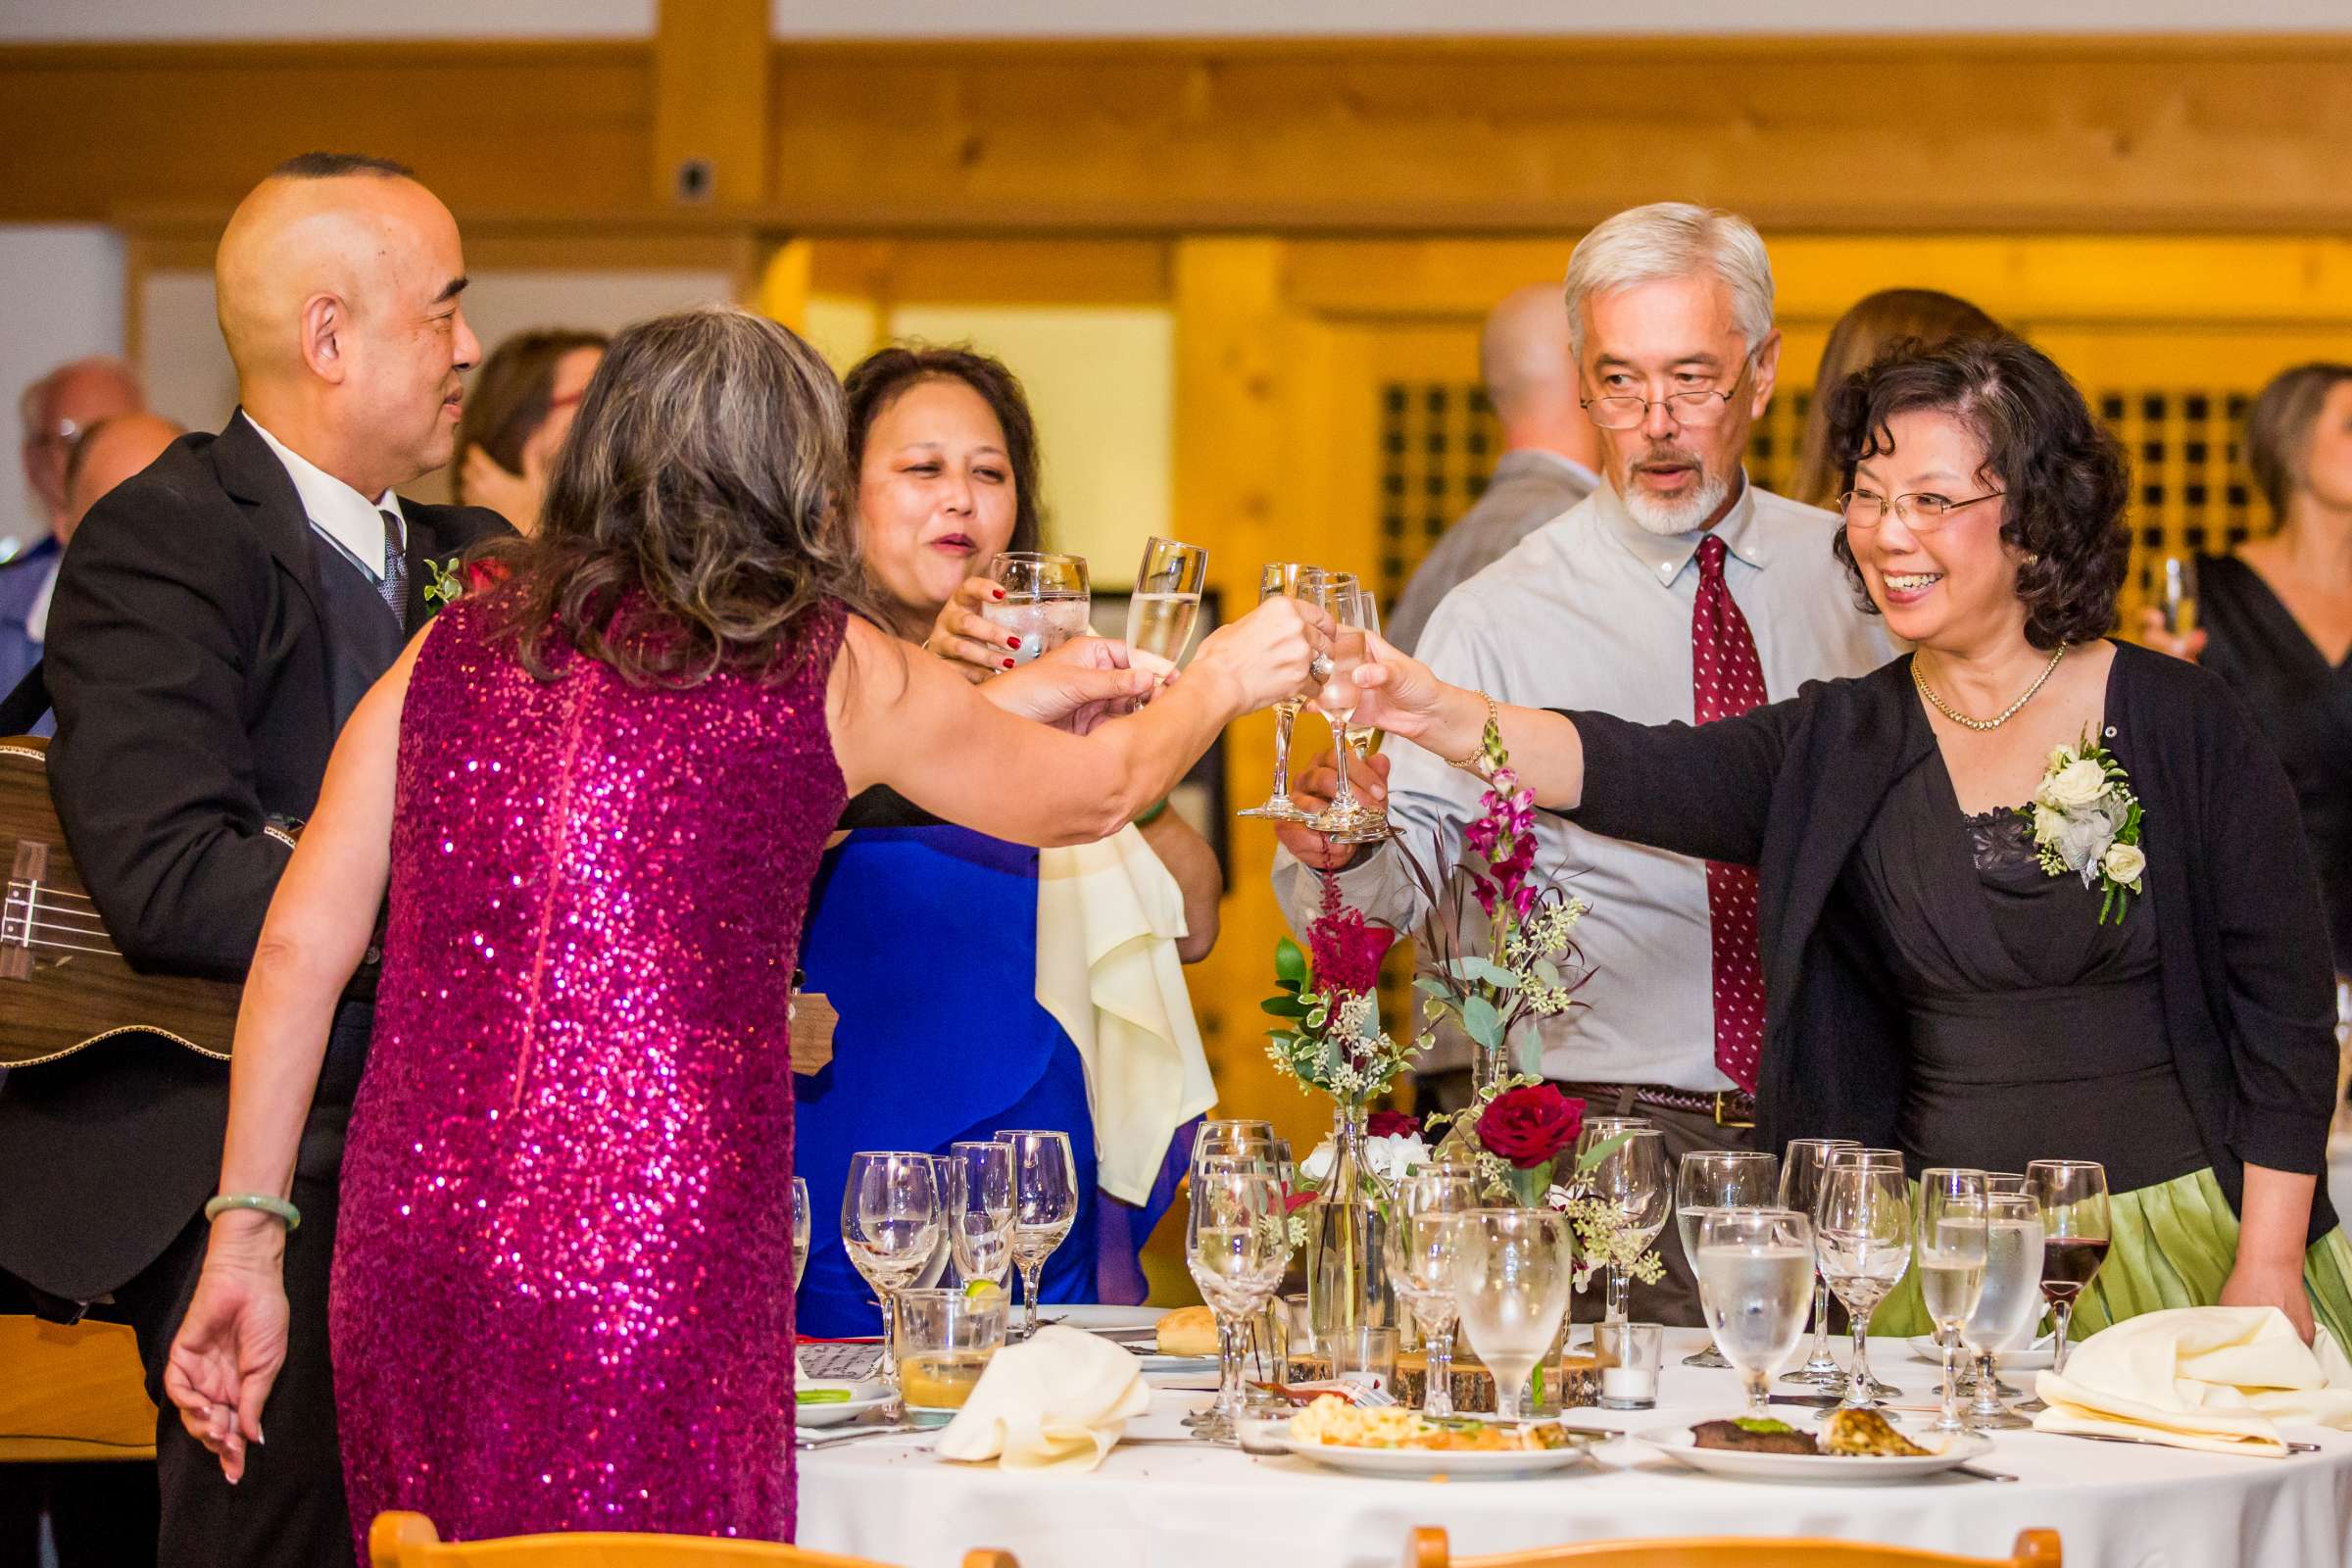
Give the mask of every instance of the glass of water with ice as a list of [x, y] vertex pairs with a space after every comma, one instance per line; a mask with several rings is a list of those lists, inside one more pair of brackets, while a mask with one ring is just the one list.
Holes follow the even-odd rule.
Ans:
[[1004, 552], [996, 558], [988, 576], [1004, 591], [1005, 597], [984, 607], [983, 614], [1020, 640], [1012, 657], [1025, 663], [1090, 630], [1091, 591], [1086, 560], [1078, 556], [1031, 552]]

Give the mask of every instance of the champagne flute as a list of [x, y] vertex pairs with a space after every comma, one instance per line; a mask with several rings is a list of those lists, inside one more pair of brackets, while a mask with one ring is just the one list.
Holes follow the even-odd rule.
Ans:
[[2029, 1192], [1992, 1190], [1986, 1196], [1987, 1238], [1985, 1274], [1978, 1306], [1961, 1327], [1961, 1342], [1977, 1358], [1976, 1396], [1969, 1412], [1971, 1427], [1980, 1430], [2028, 1428], [2033, 1424], [2003, 1407], [1995, 1357], [2030, 1343], [2040, 1316], [2044, 1233], [2038, 1201]]
[[983, 607], [984, 616], [1019, 638], [1012, 657], [1025, 663], [1090, 630], [1091, 589], [1086, 560], [1078, 556], [1034, 552], [1004, 552], [993, 560], [987, 575], [1003, 589], [1005, 596]]
[[796, 1176], [793, 1180], [792, 1198], [793, 1205], [793, 1255], [796, 1293], [804, 1279], [809, 1250], [812, 1221], [810, 1194], [806, 1180]]
[[[1853, 1139], [1799, 1139], [1789, 1142], [1782, 1164], [1780, 1205], [1811, 1216], [1831, 1151], [1860, 1147]], [[1841, 1383], [1843, 1374], [1830, 1350], [1830, 1287], [1817, 1268], [1812, 1323], [1813, 1339], [1810, 1356], [1802, 1367], [1783, 1380], [1829, 1387]]]
[[[1306, 821], [1310, 814], [1299, 807], [1290, 797], [1290, 755], [1295, 723], [1302, 703], [1295, 696], [1273, 704], [1276, 715], [1276, 755], [1272, 792], [1266, 803], [1237, 811], [1238, 816], [1284, 821]], [[1275, 597], [1312, 598], [1325, 573], [1319, 567], [1294, 562], [1269, 564], [1261, 569], [1259, 603]]]
[[1072, 1229], [1080, 1202], [1074, 1162], [1066, 1134], [1053, 1130], [999, 1130], [994, 1140], [1009, 1147], [1012, 1167], [1014, 1211], [1011, 1245], [1012, 1261], [1020, 1268], [1027, 1303], [1020, 1338], [1033, 1336], [1038, 1326], [1040, 1282], [1043, 1266]]
[[1455, 1302], [1463, 1331], [1494, 1381], [1497, 1420], [1514, 1423], [1523, 1420], [1523, 1391], [1534, 1369], [1551, 1346], [1567, 1308], [1573, 1274], [1572, 1250], [1565, 1216], [1547, 1209], [1491, 1208], [1470, 1210], [1459, 1218], [1460, 1236], [1452, 1273]]
[[1936, 1167], [1924, 1170], [1919, 1182], [1916, 1244], [1922, 1300], [1935, 1325], [1943, 1359], [1944, 1377], [1939, 1417], [1931, 1431], [1956, 1433], [1967, 1430], [1958, 1405], [1960, 1335], [1981, 1299], [1987, 1268], [1986, 1194], [1984, 1172], [1972, 1169]]
[[[1662, 1230], [1671, 1209], [1671, 1187], [1662, 1134], [1654, 1128], [1630, 1129], [1624, 1142], [1601, 1158], [1586, 1177], [1588, 1191], [1615, 1208], [1625, 1229], [1649, 1245]], [[1623, 1322], [1628, 1316], [1631, 1281], [1622, 1263], [1611, 1261], [1608, 1270], [1605, 1318]]]
[[2195, 559], [2186, 557], [2167, 556], [2162, 560], [2159, 604], [2165, 631], [2172, 636], [2185, 638], [2195, 632], [2198, 622], [2198, 576]]
[[1814, 1233], [1806, 1215], [1787, 1208], [1727, 1207], [1708, 1211], [1700, 1222], [1694, 1267], [1707, 1323], [1729, 1362], [1740, 1371], [1747, 1398], [1746, 1417], [1772, 1420], [1769, 1391], [1772, 1372], [1794, 1348], [1806, 1326], [1806, 1285], [1814, 1270]]
[[[1738, 1207], [1770, 1207], [1776, 1202], [1779, 1186], [1779, 1158], [1767, 1152], [1701, 1150], [1683, 1153], [1677, 1173], [1675, 1203], [1679, 1236], [1685, 1256], [1694, 1273], [1701, 1219], [1710, 1211]], [[1683, 1360], [1686, 1367], [1728, 1368], [1731, 1364], [1711, 1340], [1706, 1348]], [[1703, 1308], [1705, 1281], [1698, 1279]]]
[[1910, 1260], [1912, 1242], [1910, 1195], [1901, 1167], [1858, 1159], [1836, 1159], [1824, 1174], [1814, 1215], [1815, 1249], [1821, 1272], [1849, 1313], [1853, 1348], [1841, 1403], [1847, 1408], [1873, 1408], [1883, 1388], [1871, 1374], [1867, 1358], [1868, 1315], [1900, 1280]]
[[1126, 640], [1129, 650], [1162, 662], [1171, 671], [1181, 661], [1196, 628], [1201, 606], [1207, 552], [1201, 547], [1152, 535], [1147, 541], [1127, 608]]
[[1217, 1324], [1219, 1341], [1219, 1388], [1212, 1419], [1195, 1428], [1195, 1436], [1207, 1441], [1232, 1442], [1242, 1410], [1242, 1365], [1239, 1334], [1246, 1319], [1260, 1311], [1278, 1287], [1289, 1260], [1288, 1237], [1277, 1179], [1261, 1162], [1248, 1157], [1212, 1156], [1193, 1167], [1187, 1226], [1187, 1265]]
[[1369, 653], [1363, 630], [1364, 598], [1356, 577], [1346, 573], [1328, 573], [1319, 585], [1312, 600], [1332, 617], [1335, 628], [1330, 671], [1314, 701], [1330, 725], [1334, 749], [1339, 760], [1337, 784], [1328, 809], [1312, 818], [1310, 825], [1335, 842], [1352, 843], [1371, 842], [1387, 835], [1387, 818], [1368, 809], [1355, 795], [1348, 766], [1347, 726], [1361, 697], [1352, 677]]
[[1451, 1417], [1450, 1377], [1456, 1310], [1453, 1295], [1453, 1264], [1459, 1249], [1459, 1217], [1479, 1206], [1478, 1178], [1468, 1170], [1424, 1170], [1398, 1181], [1393, 1200], [1395, 1219], [1388, 1229], [1389, 1266], [1392, 1280], [1423, 1330], [1425, 1354], [1425, 1414], [1433, 1418]]
[[1000, 1142], [965, 1141], [953, 1143], [944, 1164], [947, 1172], [949, 1231], [954, 1261], [961, 1281], [986, 1280], [1002, 1288], [1010, 1269], [1013, 1215], [1013, 1183], [1010, 1148]]
[[2052, 1309], [2056, 1327], [2052, 1370], [2063, 1375], [2069, 1345], [2071, 1319], [2076, 1302], [2097, 1274], [2108, 1251], [2111, 1239], [2109, 1194], [2104, 1168], [2096, 1162], [2058, 1159], [2031, 1161], [2026, 1175], [2040, 1207], [2045, 1228], [2041, 1289]]
[[938, 1247], [942, 1225], [941, 1201], [931, 1155], [906, 1151], [858, 1152], [852, 1155], [843, 1199], [842, 1235], [850, 1259], [877, 1294], [883, 1316], [881, 1376], [896, 1381], [895, 1325], [897, 1293], [916, 1282]]
[[[1355, 756], [1369, 758], [1380, 750], [1384, 734], [1377, 727], [1350, 720], [1345, 727], [1346, 747]], [[1378, 634], [1382, 628], [1378, 598], [1374, 591], [1359, 588], [1360, 624], [1367, 632]]]

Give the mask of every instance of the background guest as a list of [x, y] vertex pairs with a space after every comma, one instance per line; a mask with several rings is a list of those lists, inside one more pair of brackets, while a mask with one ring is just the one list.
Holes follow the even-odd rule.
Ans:
[[[1141, 1298], [1135, 1253], [1168, 1192], [1142, 1196], [1137, 1213], [1102, 1201], [1089, 1082], [1080, 1051], [1039, 993], [1038, 851], [944, 823], [880, 791], [850, 804], [847, 839], [828, 855], [809, 916], [803, 960], [809, 990], [824, 994], [841, 1015], [832, 1066], [799, 1082], [801, 1175], [810, 1184], [814, 1226], [800, 1309], [811, 1333], [871, 1332], [875, 1309], [838, 1240], [839, 1190], [851, 1152], [875, 1147], [945, 1152], [950, 1143], [1016, 1126], [1066, 1132], [1078, 1164], [1083, 1206], [1070, 1236], [1047, 1266], [1042, 1296], [1051, 1301]], [[1040, 548], [1040, 458], [1032, 416], [1017, 378], [998, 361], [967, 349], [892, 347], [868, 357], [845, 378], [848, 447], [855, 476], [860, 548], [888, 626], [976, 681], [1013, 665], [1005, 634], [978, 612], [995, 588], [981, 573], [1000, 552]], [[1181, 889], [1187, 931], [1179, 952], [1195, 959], [1213, 942], [1221, 874], [1209, 848], [1180, 817], [1163, 809], [1142, 833]], [[922, 985], [907, 985], [906, 931], [955, 932], [924, 954]]]
[[1388, 637], [1399, 649], [1412, 651], [1437, 605], [1446, 593], [1506, 554], [1529, 534], [1580, 503], [1595, 487], [1600, 436], [1583, 410], [1563, 293], [1556, 284], [1533, 284], [1515, 291], [1493, 309], [1485, 324], [1480, 346], [1480, 369], [1487, 396], [1500, 428], [1502, 447], [1484, 491], [1422, 561], [1388, 618]]
[[80, 514], [68, 497], [67, 468], [79, 438], [102, 420], [144, 411], [144, 396], [132, 371], [119, 360], [98, 356], [62, 365], [25, 388], [19, 401], [23, 429], [23, 463], [38, 518], [47, 525], [42, 535], [0, 568], [0, 698], [5, 698], [39, 659], [42, 631], [64, 543]]
[[1956, 337], [1998, 336], [2003, 329], [1988, 315], [1964, 299], [1929, 288], [1892, 288], [1870, 294], [1847, 310], [1831, 328], [1819, 363], [1789, 493], [1793, 498], [1813, 506], [1830, 507], [1844, 486], [1830, 446], [1828, 405], [1832, 393], [1853, 373], [1868, 367], [1892, 344], [1909, 340], [1926, 349]]
[[485, 360], [467, 390], [451, 470], [454, 498], [461, 504], [486, 507], [505, 516], [519, 533], [535, 532], [553, 461], [573, 421], [577, 407], [608, 344], [604, 334], [571, 328], [525, 332], [504, 340]]

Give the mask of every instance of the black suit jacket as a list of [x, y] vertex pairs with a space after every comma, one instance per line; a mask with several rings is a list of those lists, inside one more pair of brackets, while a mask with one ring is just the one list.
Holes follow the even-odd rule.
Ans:
[[[1907, 1017], [1847, 877], [1850, 859], [1890, 789], [1935, 744], [1906, 721], [1916, 701], [1907, 656], [1860, 679], [1808, 683], [1796, 697], [1707, 725], [1637, 725], [1600, 713], [1573, 712], [1585, 753], [1584, 800], [1570, 817], [1589, 830], [1705, 858], [1757, 865], [1768, 1024], [1757, 1099], [1759, 1147], [1777, 1151], [1795, 1136], [1838, 1136], [1893, 1148], [1910, 1047]], [[2130, 916], [2156, 919], [2166, 1026], [2175, 1063], [2215, 1171], [2233, 1205], [2241, 1203], [2244, 1164], [2324, 1176], [2336, 1075], [2331, 957], [2318, 883], [2289, 780], [2239, 700], [2210, 671], [2130, 645], [2118, 645], [2108, 692], [2109, 740], [2142, 804], [2151, 899]], [[2315, 1240], [2337, 1223], [2323, 1179], [2315, 1198], [2309, 1235]], [[2082, 1155], [2130, 1129], [2086, 1128]]]
[[[290, 849], [267, 830], [311, 814], [340, 723], [330, 683], [330, 627], [319, 578], [321, 550], [283, 466], [240, 412], [220, 435], [190, 434], [98, 504], [78, 528], [52, 601], [45, 672], [59, 721], [48, 766], [68, 845], [118, 945], [135, 966], [242, 978]], [[149, 1037], [122, 1037], [14, 1076], [0, 1090], [0, 1266], [58, 1296], [87, 1300], [142, 1269], [184, 1225], [217, 1182], [227, 1091], [226, 1067]], [[444, 561], [507, 526], [494, 513], [407, 503], [410, 631], [425, 621], [426, 561]]]

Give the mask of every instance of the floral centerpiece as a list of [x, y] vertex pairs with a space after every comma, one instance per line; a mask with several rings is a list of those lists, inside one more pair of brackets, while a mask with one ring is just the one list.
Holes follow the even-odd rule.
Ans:
[[1466, 1155], [1490, 1193], [1527, 1206], [1547, 1206], [1567, 1216], [1576, 1241], [1575, 1290], [1584, 1291], [1595, 1270], [1611, 1266], [1645, 1284], [1656, 1283], [1663, 1273], [1662, 1260], [1626, 1222], [1615, 1206], [1585, 1191], [1583, 1179], [1627, 1140], [1625, 1133], [1602, 1140], [1577, 1153], [1587, 1103], [1539, 1079], [1518, 1076], [1481, 1093], [1466, 1110], [1432, 1118], [1433, 1125], [1450, 1125], [1450, 1144]]

